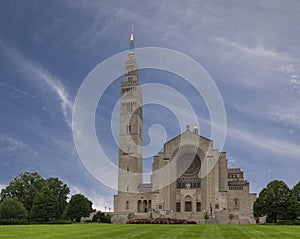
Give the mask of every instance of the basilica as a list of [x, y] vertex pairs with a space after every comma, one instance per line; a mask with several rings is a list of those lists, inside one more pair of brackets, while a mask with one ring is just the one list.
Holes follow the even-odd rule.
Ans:
[[210, 223], [228, 223], [230, 214], [234, 214], [233, 223], [246, 224], [254, 223], [252, 208], [257, 195], [249, 192], [249, 182], [245, 179], [243, 170], [239, 168], [228, 168], [228, 162], [225, 152], [219, 152], [213, 145], [213, 141], [200, 135], [197, 127], [191, 128], [187, 126], [184, 132], [164, 144], [162, 152], [158, 153], [153, 159], [151, 179], [150, 183], [143, 183], [143, 172], [142, 149], [143, 142], [142, 131], [143, 118], [142, 109], [142, 91], [139, 83], [138, 66], [134, 48], [134, 36], [133, 31], [130, 36], [130, 48], [125, 65], [125, 78], [120, 87], [120, 117], [118, 175], [118, 191], [114, 198], [114, 211], [112, 219], [113, 223], [125, 223], [129, 215], [136, 218], [158, 217], [166, 217], [193, 220], [199, 223], [204, 223], [204, 214], [208, 214]]

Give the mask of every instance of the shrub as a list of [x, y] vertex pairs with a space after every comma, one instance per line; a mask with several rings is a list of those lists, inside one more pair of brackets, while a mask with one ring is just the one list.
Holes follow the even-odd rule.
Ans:
[[300, 225], [300, 220], [295, 220], [294, 223], [296, 225]]
[[92, 221], [94, 222], [103, 223], [111, 223], [111, 215], [107, 213], [106, 214], [100, 211], [98, 211], [93, 217]]
[[14, 219], [0, 219], [0, 225], [21, 225], [28, 224], [28, 221], [24, 220]]
[[194, 221], [181, 219], [167, 218], [159, 218], [151, 219], [147, 218], [144, 218], [140, 219], [135, 219], [129, 220], [128, 219], [127, 224], [198, 224]]
[[276, 224], [281, 225], [300, 225], [300, 220], [281, 220]]
[[70, 220], [55, 220], [53, 221], [52, 221], [46, 224], [71, 224], [74, 222]]

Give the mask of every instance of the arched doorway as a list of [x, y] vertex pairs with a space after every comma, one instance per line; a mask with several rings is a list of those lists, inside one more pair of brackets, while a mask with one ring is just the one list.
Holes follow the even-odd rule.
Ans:
[[140, 200], [138, 200], [137, 207], [137, 211], [139, 212], [143, 212], [142, 205], [142, 201]]
[[185, 211], [187, 212], [191, 212], [192, 210], [192, 197], [190, 196], [186, 196], [185, 199]]

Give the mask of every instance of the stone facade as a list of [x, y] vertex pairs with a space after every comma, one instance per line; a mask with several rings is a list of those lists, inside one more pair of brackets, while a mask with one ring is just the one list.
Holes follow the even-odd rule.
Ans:
[[[249, 192], [249, 182], [245, 180], [243, 171], [239, 168], [229, 169], [225, 152], [220, 152], [213, 147], [213, 141], [199, 135], [197, 127], [192, 130], [187, 126], [186, 131], [164, 144], [164, 149], [153, 160], [151, 182], [145, 185], [142, 181], [142, 109], [142, 92], [139, 84], [137, 63], [135, 57], [134, 49], [130, 49], [126, 65], [125, 81], [121, 83], [119, 157], [118, 193], [114, 199], [114, 217], [117, 222], [125, 222], [127, 214], [131, 213], [138, 217], [149, 217], [150, 211], [153, 217], [173, 217], [183, 219], [191, 219], [200, 223], [204, 221], [203, 216], [204, 212], [208, 212], [210, 216], [210, 221], [216, 223], [228, 223], [228, 217], [231, 213], [235, 215], [232, 223], [254, 223], [252, 208], [257, 195]], [[134, 38], [132, 33], [130, 38], [132, 46]]]

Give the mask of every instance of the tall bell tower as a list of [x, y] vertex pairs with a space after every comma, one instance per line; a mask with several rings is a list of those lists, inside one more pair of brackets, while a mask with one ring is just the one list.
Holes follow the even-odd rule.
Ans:
[[143, 183], [142, 174], [143, 167], [142, 162], [142, 90], [139, 83], [138, 70], [138, 65], [136, 60], [134, 42], [134, 38], [133, 27], [130, 36], [130, 47], [125, 65], [125, 78], [120, 87], [120, 120], [119, 143], [119, 161], [118, 184], [118, 195], [123, 194], [138, 193], [138, 186]]

